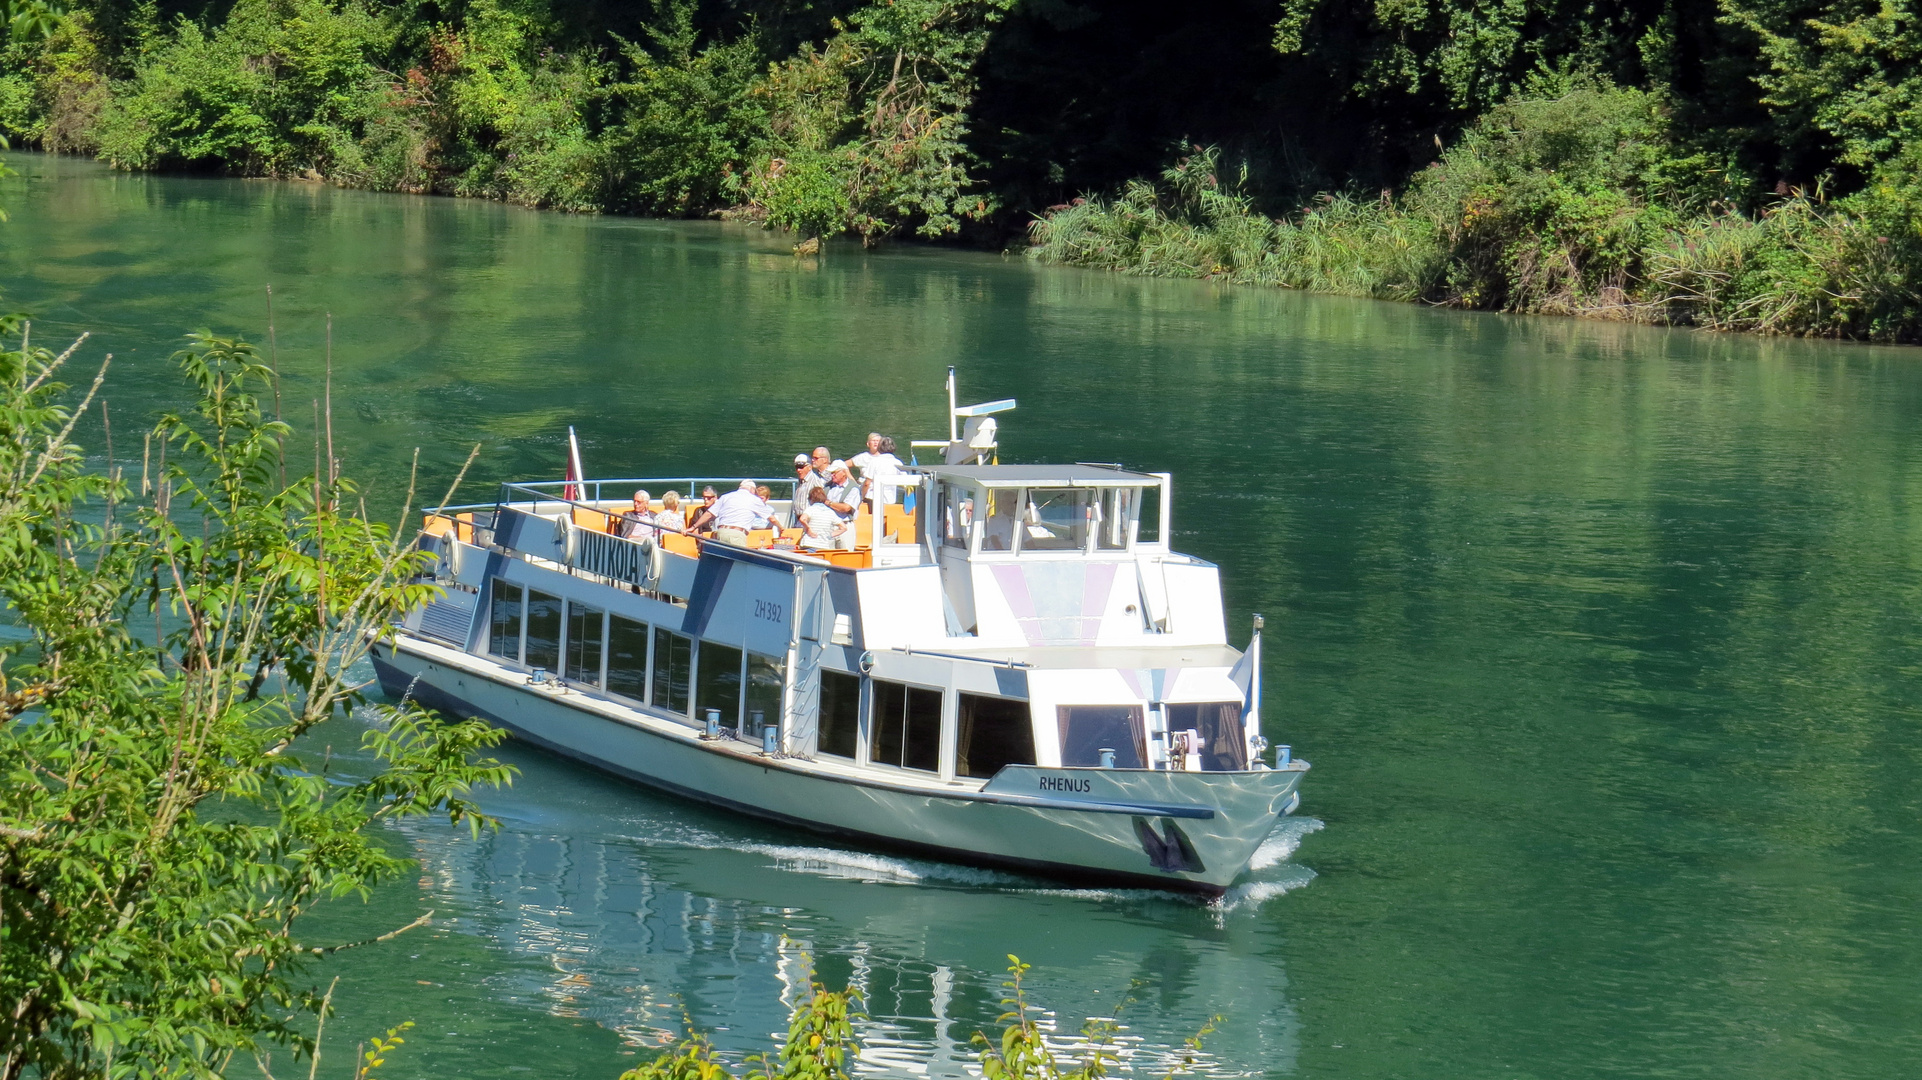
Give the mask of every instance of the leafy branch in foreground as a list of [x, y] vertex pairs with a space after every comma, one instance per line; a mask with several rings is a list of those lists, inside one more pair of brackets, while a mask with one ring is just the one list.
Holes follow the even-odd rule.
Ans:
[[445, 722], [413, 709], [383, 708], [365, 743], [381, 766], [372, 777], [344, 783], [307, 766], [298, 740], [318, 723], [365, 702], [355, 666], [397, 614], [430, 598], [431, 587], [414, 584], [422, 556], [363, 510], [352, 483], [317, 473], [284, 485], [286, 425], [265, 415], [259, 396], [271, 377], [248, 343], [200, 333], [175, 358], [198, 394], [193, 409], [165, 417], [148, 436], [151, 461], [135, 491], [119, 472], [88, 472], [73, 433], [107, 374], [104, 361], [79, 403], [59, 377], [82, 343], [57, 356], [32, 345], [25, 322], [0, 319], [9, 350], [0, 352], [0, 594], [24, 638], [0, 652], [0, 1079], [214, 1075], [274, 1044], [312, 1053], [302, 1018], [325, 1017], [329, 999], [301, 980], [310, 964], [346, 946], [304, 941], [298, 919], [322, 899], [361, 895], [407, 868], [371, 828], [380, 820], [441, 812], [476, 831], [492, 822], [467, 798], [474, 785], [509, 783], [510, 768], [475, 756], [502, 737], [481, 722]]
[[[1120, 1059], [1116, 1048], [1121, 1026], [1115, 1018], [1091, 1018], [1084, 1025], [1078, 1042], [1086, 1057], [1064, 1060], [1051, 1045], [1021, 984], [1031, 966], [1010, 955], [1009, 978], [1002, 984], [1009, 994], [1000, 1001], [1007, 1009], [997, 1018], [1004, 1026], [998, 1041], [978, 1031], [972, 1038], [984, 1080], [1102, 1080]], [[814, 982], [807, 997], [794, 1009], [787, 1034], [776, 1053], [749, 1056], [743, 1080], [849, 1080], [851, 1062], [860, 1055], [859, 1038], [853, 1024], [860, 995], [854, 988], [835, 993]], [[706, 1036], [696, 1032], [651, 1061], [622, 1074], [619, 1080], [735, 1080]], [[1168, 1077], [1189, 1073], [1201, 1052], [1201, 1040], [1216, 1028], [1218, 1016], [1187, 1040]]]

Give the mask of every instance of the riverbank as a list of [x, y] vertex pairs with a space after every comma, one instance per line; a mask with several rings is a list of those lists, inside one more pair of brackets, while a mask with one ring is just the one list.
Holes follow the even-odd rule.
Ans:
[[1482, 119], [1398, 195], [1384, 190], [1376, 200], [1326, 194], [1291, 215], [1269, 218], [1222, 168], [1218, 149], [1197, 146], [1163, 173], [1160, 184], [1135, 180], [1113, 197], [1076, 200], [1050, 209], [1031, 224], [1029, 254], [1040, 261], [1150, 276], [1194, 278], [1486, 310], [1576, 316], [1729, 331], [1914, 343], [1922, 338], [1922, 184], [1911, 164], [1899, 162], [1856, 195], [1833, 201], [1797, 188], [1744, 213], [1729, 174], [1710, 160], [1677, 153], [1664, 103], [1638, 91], [1590, 84], [1547, 98], [1511, 100]]

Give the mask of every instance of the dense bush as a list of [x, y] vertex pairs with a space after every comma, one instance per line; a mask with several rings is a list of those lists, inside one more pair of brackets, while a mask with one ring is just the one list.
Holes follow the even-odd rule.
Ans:
[[1325, 196], [1286, 219], [1257, 214], [1238, 184], [1221, 180], [1218, 150], [1194, 148], [1163, 174], [1163, 186], [1131, 182], [1115, 197], [1056, 207], [1032, 225], [1033, 254], [1042, 260], [1153, 275], [1200, 277], [1500, 310], [1594, 315], [1732, 330], [1922, 341], [1922, 168], [1913, 152], [1884, 163], [1865, 190], [1833, 203], [1793, 191], [1748, 211], [1738, 204], [1753, 186], [1728, 160], [1677, 144], [1663, 103], [1645, 92], [1588, 84], [1550, 97], [1516, 97], [1493, 109], [1395, 199]]

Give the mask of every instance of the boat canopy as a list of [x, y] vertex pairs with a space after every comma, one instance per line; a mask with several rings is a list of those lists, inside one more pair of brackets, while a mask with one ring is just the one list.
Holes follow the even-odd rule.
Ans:
[[1140, 487], [1162, 484], [1165, 478], [1159, 475], [1134, 472], [1115, 466], [1087, 464], [1069, 465], [1009, 465], [925, 466], [918, 469], [942, 480], [958, 480], [993, 489], [1033, 487], [1084, 487], [1095, 488]]

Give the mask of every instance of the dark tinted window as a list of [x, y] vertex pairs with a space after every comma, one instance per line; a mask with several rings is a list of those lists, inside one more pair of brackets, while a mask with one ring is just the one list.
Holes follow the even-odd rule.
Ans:
[[523, 660], [527, 666], [546, 670], [558, 674], [561, 660], [560, 652], [562, 613], [561, 599], [529, 589], [527, 593], [527, 618]]
[[855, 757], [857, 751], [860, 681], [859, 676], [824, 670], [821, 674], [819, 739], [819, 752], [849, 758]]
[[493, 585], [489, 653], [513, 661], [518, 661], [520, 656], [522, 601], [523, 597], [521, 586], [496, 580]]
[[784, 660], [750, 653], [747, 657], [746, 716], [747, 726], [743, 733], [758, 739], [761, 729], [756, 723], [778, 727], [782, 718], [784, 679]]
[[1239, 701], [1197, 704], [1169, 704], [1167, 708], [1170, 734], [1193, 730], [1198, 731], [1202, 769], [1210, 771], [1239, 771], [1247, 768], [1246, 743]]
[[1145, 729], [1141, 706], [1061, 706], [1058, 711], [1063, 766], [1096, 766], [1100, 764], [1099, 749], [1107, 748], [1115, 750], [1115, 766], [1122, 768], [1143, 768], [1145, 755]]
[[571, 683], [599, 686], [602, 648], [603, 614], [600, 610], [570, 603], [568, 609], [568, 620], [565, 679]]
[[957, 774], [972, 777], [989, 778], [1007, 764], [1035, 764], [1035, 756], [1029, 707], [1026, 701], [962, 693], [958, 695], [958, 715]]
[[638, 701], [645, 701], [648, 626], [619, 617], [611, 617], [609, 621], [607, 677], [607, 690]]
[[738, 727], [740, 720], [741, 671], [743, 652], [739, 649], [703, 640], [696, 660], [697, 672], [696, 717], [704, 722], [709, 709], [719, 709], [721, 725], [728, 727]]
[[873, 680], [873, 745], [871, 761], [931, 772], [939, 769], [939, 748], [942, 695], [940, 691], [878, 680]]
[[687, 714], [690, 702], [690, 679], [692, 668], [692, 642], [690, 638], [656, 627], [654, 645], [652, 705], [682, 715]]

